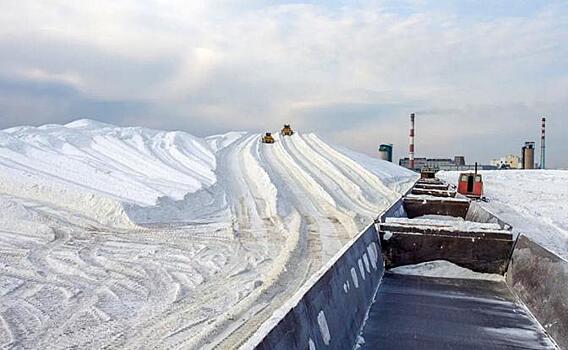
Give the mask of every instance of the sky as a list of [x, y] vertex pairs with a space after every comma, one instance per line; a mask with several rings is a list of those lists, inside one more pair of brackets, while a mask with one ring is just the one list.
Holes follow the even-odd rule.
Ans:
[[200, 137], [234, 130], [275, 131], [287, 122], [300, 132], [315, 132], [332, 142], [375, 156], [380, 143], [393, 143], [395, 158], [407, 155], [409, 113], [416, 113], [416, 157], [451, 157], [465, 154], [467, 163], [482, 162], [508, 154], [519, 154], [524, 141], [536, 141], [539, 148], [540, 117], [547, 116], [547, 166], [568, 168], [568, 3], [564, 1], [515, 0], [411, 1], [283, 1], [238, 0], [178, 1], [174, 0], [72, 1], [0, 0], [0, 129], [21, 125], [63, 124], [83, 117], [118, 125], [187, 131]]

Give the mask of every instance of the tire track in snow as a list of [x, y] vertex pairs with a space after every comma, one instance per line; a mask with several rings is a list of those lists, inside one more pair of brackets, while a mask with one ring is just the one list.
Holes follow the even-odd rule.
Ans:
[[[280, 232], [287, 236], [285, 244], [280, 247], [280, 255], [273, 261], [271, 269], [265, 277], [262, 287], [255, 291], [231, 310], [231, 320], [222, 319], [218, 324], [211, 327], [200, 336], [184, 343], [176, 344], [176, 346], [205, 349], [214, 348], [235, 348], [243, 342], [272, 314], [273, 310], [286, 301], [320, 265], [321, 260], [317, 250], [308, 250], [305, 235], [309, 231], [316, 231], [312, 228], [308, 229], [304, 223], [292, 224], [298, 215], [294, 208], [287, 208], [283, 213], [282, 208], [276, 209], [279, 205], [266, 205], [266, 199], [257, 196], [266, 196], [266, 192], [259, 191], [255, 194], [257, 210], [266, 219], [266, 208], [271, 214], [269, 222], [276, 227], [276, 233]], [[244, 180], [254, 194], [259, 182], [268, 181], [275, 191], [267, 194], [277, 196], [279, 204], [287, 203], [282, 196], [286, 196], [285, 188], [276, 181], [271, 169], [266, 163], [265, 154], [265, 147], [260, 145], [258, 135], [254, 135], [247, 139], [246, 152], [238, 152], [243, 155], [246, 176]], [[268, 202], [275, 202], [276, 198], [269, 198]], [[281, 217], [288, 221], [288, 225], [281, 221]], [[308, 225], [312, 226], [312, 220], [307, 219]], [[287, 229], [281, 229], [282, 226], [287, 226]]]
[[[244, 256], [249, 256], [247, 265], [254, 264], [250, 267], [244, 266], [237, 275], [220, 278], [216, 282], [208, 281], [206, 290], [200, 290], [200, 294], [210, 299], [203, 299], [200, 304], [214, 304], [215, 299], [222, 300], [228, 290], [239, 290], [239, 286], [247, 283], [245, 277], [249, 274], [248, 281], [253, 285], [259, 278], [259, 272], [266, 270], [257, 264], [266, 264], [266, 260], [258, 261], [257, 256], [272, 256], [272, 260], [276, 259], [275, 253], [279, 251], [278, 243], [283, 241], [278, 236], [282, 229], [277, 216], [268, 209], [267, 200], [263, 198], [264, 194], [263, 190], [258, 188], [259, 184], [251, 180], [253, 176], [248, 168], [253, 166], [248, 158], [257, 140], [257, 136], [253, 135], [235, 142], [220, 155], [218, 172], [225, 175], [219, 187], [225, 191], [228, 204], [236, 218], [235, 235], [237, 246], [235, 250]], [[176, 321], [180, 317], [195, 319], [189, 316], [199, 312], [198, 308], [185, 308], [172, 314], [160, 323], [150, 327], [149, 338], [160, 340], [160, 346], [200, 348], [205, 341], [211, 338], [235, 318], [250, 308], [252, 302], [256, 301], [241, 297], [234, 304], [218, 309], [217, 316], [208, 317], [209, 321], [203, 328], [201, 323], [195, 325]], [[269, 245], [250, 244], [260, 240], [268, 241]], [[247, 272], [250, 268], [257, 269], [256, 273]]]
[[284, 145], [292, 156], [299, 164], [303, 164], [303, 168], [326, 189], [327, 192], [333, 195], [335, 200], [342, 205], [345, 209], [364, 216], [368, 219], [374, 215], [377, 211], [377, 206], [372, 203], [365, 198], [360, 187], [355, 183], [349, 179], [329, 161], [316, 152], [297, 134], [283, 139]]
[[283, 189], [292, 192], [292, 201], [296, 209], [304, 216], [312, 218], [317, 226], [316, 230], [320, 237], [320, 241], [322, 252], [322, 260], [326, 261], [334, 255], [349, 238], [349, 234], [342, 228], [338, 230], [336, 224], [340, 222], [337, 216], [342, 216], [337, 211], [335, 201], [331, 195], [323, 189], [315, 179], [298, 164], [294, 160], [284, 147], [281, 138], [277, 136], [276, 143], [269, 146], [272, 151], [272, 156], [267, 158], [273, 169], [283, 180]]
[[[278, 215], [284, 219], [300, 217], [301, 222], [295, 227], [290, 227], [289, 231], [297, 230], [297, 244], [287, 249], [292, 249], [289, 258], [282, 262], [284, 270], [272, 284], [270, 288], [263, 291], [262, 295], [258, 296], [255, 303], [261, 307], [260, 311], [253, 311], [248, 320], [242, 320], [235, 325], [227, 332], [221, 334], [222, 338], [219, 343], [213, 342], [204, 349], [217, 348], [236, 348], [244, 343], [264, 321], [270, 317], [273, 311], [289, 299], [321, 265], [322, 261], [318, 221], [311, 215], [315, 211], [306, 209], [307, 198], [299, 188], [291, 190], [290, 185], [295, 186], [291, 181], [290, 174], [284, 171], [285, 165], [279, 162], [280, 158], [274, 152], [272, 145], [268, 146], [261, 144], [257, 141], [259, 151], [256, 156], [277, 189], [278, 207]], [[260, 139], [260, 135], [256, 135], [256, 140]]]
[[300, 135], [310, 145], [325, 158], [334, 160], [334, 164], [349, 178], [355, 183], [365, 190], [368, 198], [378, 200], [383, 199], [382, 201], [385, 209], [393, 201], [397, 200], [400, 195], [386, 186], [380, 179], [362, 166], [341, 153], [322, 141], [319, 137], [314, 134]]
[[[344, 213], [342, 209], [337, 207], [337, 193], [334, 188], [334, 184], [320, 172], [316, 172], [313, 168], [332, 170], [333, 166], [317, 162], [317, 153], [304, 149], [310, 155], [300, 155], [301, 152], [291, 138], [276, 135], [276, 143], [269, 145], [262, 145], [260, 155], [262, 159], [261, 163], [266, 167], [266, 171], [278, 189], [279, 211], [280, 216], [285, 217], [290, 213], [297, 212], [302, 216], [302, 225], [299, 242], [301, 247], [300, 256], [296, 257], [298, 268], [306, 261], [314, 264], [308, 271], [316, 271], [323, 261], [329, 259], [349, 238], [343, 225], [348, 222], [355, 226], [352, 216]], [[248, 325], [242, 326], [228, 335], [220, 344], [219, 348], [236, 348], [243, 343], [254, 332], [246, 329], [253, 320], [249, 320]], [[362, 195], [353, 199], [342, 198], [351, 203], [352, 208], [363, 214], [371, 212], [370, 220], [377, 212], [372, 211], [370, 202]], [[263, 313], [269, 313], [287, 299], [269, 299], [272, 305], [255, 315], [256, 320], [253, 325], [260, 325]], [[296, 287], [287, 289], [287, 295], [293, 294], [290, 290], [297, 290], [307, 278], [308, 274], [301, 278], [290, 276], [286, 284]], [[375, 195], [380, 195], [385, 186], [381, 186], [378, 190], [374, 190]], [[335, 175], [341, 175], [340, 179], [348, 179], [335, 171]], [[331, 242], [337, 243], [335, 248], [330, 247]], [[382, 201], [378, 200], [377, 208], [381, 206]], [[352, 228], [353, 232], [358, 232], [357, 228]], [[351, 188], [344, 182], [345, 188]], [[258, 304], [262, 304], [262, 300], [258, 300]], [[217, 348], [213, 346], [204, 348]], [[238, 340], [233, 339], [238, 336]]]

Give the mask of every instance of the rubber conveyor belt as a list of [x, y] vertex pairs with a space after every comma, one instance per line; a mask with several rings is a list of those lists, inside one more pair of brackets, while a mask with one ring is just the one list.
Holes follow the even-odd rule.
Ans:
[[359, 349], [545, 349], [556, 349], [537, 322], [518, 301], [510, 291], [505, 283], [498, 281], [455, 279], [401, 275], [386, 273], [383, 279], [362, 334], [365, 343]]

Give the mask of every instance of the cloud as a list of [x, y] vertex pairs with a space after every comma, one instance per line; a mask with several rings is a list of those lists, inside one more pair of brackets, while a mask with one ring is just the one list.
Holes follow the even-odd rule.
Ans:
[[567, 132], [564, 112], [568, 106], [568, 46], [568, 8], [561, 2], [484, 2], [418, 1], [388, 2], [384, 1], [287, 3], [255, 1], [101, 1], [89, 4], [83, 2], [6, 0], [0, 15], [0, 77], [10, 98], [0, 98], [0, 127], [65, 120], [81, 115], [109, 122], [184, 129], [198, 135], [237, 129], [265, 130], [277, 128], [288, 120], [302, 128], [322, 132], [331, 139], [372, 154], [382, 139], [395, 143], [396, 155], [402, 156], [406, 147], [408, 114], [415, 111], [419, 119], [418, 155], [450, 155], [460, 152], [482, 161], [515, 151], [527, 139], [537, 139], [540, 114], [547, 114], [556, 127], [549, 132], [550, 165], [568, 166], [561, 134]]

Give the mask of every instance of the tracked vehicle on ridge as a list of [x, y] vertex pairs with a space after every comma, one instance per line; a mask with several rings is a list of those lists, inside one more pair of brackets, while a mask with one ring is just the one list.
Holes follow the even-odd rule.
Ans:
[[290, 126], [290, 124], [284, 124], [284, 126], [281, 131], [281, 135], [284, 136], [291, 136], [295, 133], [294, 132]]
[[275, 142], [274, 138], [270, 132], [266, 132], [261, 138], [261, 142], [264, 143], [269, 144], [273, 144]]

